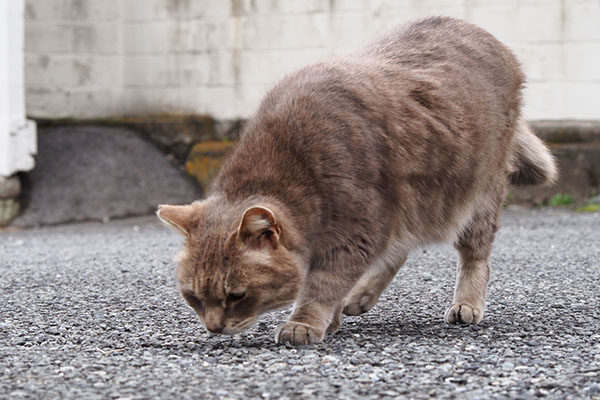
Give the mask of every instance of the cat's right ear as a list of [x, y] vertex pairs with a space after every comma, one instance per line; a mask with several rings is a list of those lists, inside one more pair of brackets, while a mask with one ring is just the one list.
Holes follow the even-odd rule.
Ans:
[[263, 248], [267, 245], [272, 248], [276, 248], [278, 244], [281, 233], [281, 228], [277, 219], [273, 211], [266, 207], [260, 206], [256, 206], [248, 209], [244, 212], [239, 225], [237, 236], [251, 248], [258, 249]]
[[160, 220], [168, 226], [189, 237], [192, 227], [193, 229], [194, 220], [193, 216], [194, 212], [194, 208], [192, 204], [188, 205], [179, 206], [169, 205], [160, 205], [156, 213]]

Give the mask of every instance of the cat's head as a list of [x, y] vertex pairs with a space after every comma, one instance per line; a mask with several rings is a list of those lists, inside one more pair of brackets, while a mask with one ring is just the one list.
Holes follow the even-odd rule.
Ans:
[[289, 219], [272, 206], [258, 204], [248, 207], [232, 207], [213, 198], [183, 206], [161, 205], [156, 213], [160, 219], [186, 236], [185, 246], [178, 258], [177, 280], [183, 297], [196, 312], [208, 330], [213, 333], [236, 334], [251, 326], [260, 314], [290, 305], [295, 300], [304, 278], [304, 268], [296, 246], [294, 230]]

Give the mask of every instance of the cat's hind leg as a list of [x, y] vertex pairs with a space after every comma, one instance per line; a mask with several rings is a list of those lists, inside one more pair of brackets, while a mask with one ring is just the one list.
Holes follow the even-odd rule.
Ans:
[[337, 332], [343, 321], [342, 309], [342, 305], [339, 305], [336, 309], [333, 314], [333, 317], [327, 328], [326, 333], [327, 335], [331, 335]]
[[489, 260], [493, 242], [498, 226], [499, 211], [501, 202], [499, 201], [494, 206], [474, 213], [473, 217], [456, 242], [454, 247], [458, 250], [459, 258], [453, 305], [446, 311], [445, 321], [450, 324], [456, 323], [475, 324], [479, 323], [483, 317], [485, 305], [485, 301], [490, 272]]
[[386, 257], [380, 259], [369, 267], [354, 286], [344, 300], [343, 314], [355, 316], [362, 314], [374, 307], [382, 293], [389, 285], [402, 265], [403, 265], [407, 257], [407, 253], [402, 253], [401, 255], [393, 258]]

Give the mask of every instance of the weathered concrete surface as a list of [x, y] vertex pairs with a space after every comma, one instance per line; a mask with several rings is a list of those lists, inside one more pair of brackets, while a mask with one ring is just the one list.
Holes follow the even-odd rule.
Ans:
[[545, 210], [533, 212], [505, 212], [494, 246], [487, 312], [481, 324], [473, 327], [449, 326], [443, 322], [443, 312], [451, 304], [457, 254], [449, 245], [413, 253], [375, 308], [361, 317], [347, 317], [338, 333], [319, 346], [294, 349], [274, 344], [274, 328], [285, 321], [285, 311], [264, 316], [256, 327], [236, 337], [210, 336], [176, 291], [174, 258], [183, 238], [160, 225], [156, 218], [117, 221], [106, 224], [91, 223], [0, 233], [0, 399], [353, 399], [600, 399], [600, 252], [599, 239], [600, 214], [580, 214]]
[[26, 226], [52, 224], [86, 220], [118, 218], [152, 213], [158, 204], [165, 203], [182, 204], [198, 199], [201, 195], [199, 188], [186, 174], [176, 168], [162, 153], [131, 130], [99, 127], [73, 126], [69, 127], [41, 129], [39, 133], [39, 153], [36, 160], [36, 168], [26, 176], [26, 196], [23, 213], [12, 222], [12, 226]]
[[66, 1], [26, 0], [26, 58], [27, 110], [33, 117], [94, 118], [165, 113], [198, 113], [212, 115], [219, 119], [247, 118], [255, 110], [262, 94], [284, 75], [320, 59], [356, 51], [385, 31], [407, 21], [433, 15], [446, 15], [466, 19], [488, 30], [513, 49], [522, 63], [529, 81], [526, 90], [525, 116], [529, 119], [600, 119], [600, 23], [600, 2], [595, 0], [549, 1], [534, 0], [472, 1], [425, 0], [414, 1], [318, 0], [305, 1], [191, 0]]

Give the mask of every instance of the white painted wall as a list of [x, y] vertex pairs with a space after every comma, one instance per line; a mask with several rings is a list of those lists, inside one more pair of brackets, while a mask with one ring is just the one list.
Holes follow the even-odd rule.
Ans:
[[0, 176], [9, 176], [18, 171], [31, 169], [34, 165], [33, 155], [36, 151], [35, 124], [25, 119], [24, 80], [24, 5], [23, 0], [13, 0], [9, 1], [0, 1]]
[[487, 29], [514, 49], [524, 65], [529, 81], [526, 91], [526, 118], [533, 120], [559, 119], [600, 120], [600, 0], [26, 0], [26, 55], [27, 113], [34, 117], [57, 118], [88, 118], [169, 113], [209, 114], [219, 119], [247, 117], [254, 111], [266, 90], [285, 74], [307, 63], [333, 54], [351, 52], [392, 26], [416, 18], [436, 14], [464, 18]]

